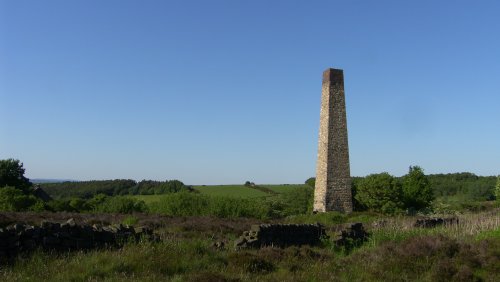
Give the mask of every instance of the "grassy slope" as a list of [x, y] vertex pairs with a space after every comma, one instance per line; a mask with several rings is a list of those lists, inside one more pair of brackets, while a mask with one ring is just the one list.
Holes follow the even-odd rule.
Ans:
[[308, 185], [302, 184], [284, 184], [276, 185], [266, 184], [262, 184], [264, 185], [259, 185], [261, 186], [272, 190], [278, 193], [285, 193], [293, 190], [294, 189], [301, 187], [309, 187]]
[[212, 196], [218, 196], [235, 197], [248, 198], [263, 197], [267, 196], [267, 193], [242, 185], [211, 185], [205, 186], [194, 186], [194, 188], [204, 194]]
[[[196, 190], [205, 195], [214, 196], [236, 197], [243, 198], [270, 197], [274, 195], [264, 192], [254, 188], [243, 186], [245, 185], [203, 185], [201, 186], [194, 186], [195, 190]], [[271, 185], [258, 185], [271, 190], [278, 193], [285, 193], [291, 191], [296, 188], [305, 186], [307, 185], [301, 184], [293, 184]], [[136, 195], [132, 197], [142, 200], [148, 204], [154, 202], [158, 202], [163, 195]]]

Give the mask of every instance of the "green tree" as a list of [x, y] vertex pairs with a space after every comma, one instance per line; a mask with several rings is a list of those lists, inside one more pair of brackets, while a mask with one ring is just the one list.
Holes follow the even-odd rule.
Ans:
[[403, 183], [402, 187], [403, 195], [403, 200], [406, 208], [420, 210], [424, 208], [429, 207], [434, 199], [434, 194], [429, 180], [424, 173], [422, 168], [418, 166], [410, 166], [408, 174], [403, 177]]
[[7, 186], [14, 187], [21, 190], [25, 193], [29, 192], [32, 185], [28, 178], [24, 177], [25, 170], [22, 163], [18, 160], [10, 159], [6, 159], [4, 160], [0, 160], [0, 188]]
[[496, 200], [500, 202], [500, 174], [497, 178], [497, 180], [495, 188], [495, 196]]
[[403, 207], [401, 186], [394, 177], [385, 172], [384, 173], [372, 174], [362, 179], [357, 183], [356, 200], [363, 206], [373, 211], [392, 214], [401, 212]]
[[26, 211], [30, 210], [35, 211], [40, 211], [45, 209], [43, 201], [39, 199], [32, 195], [28, 195], [24, 194], [21, 190], [14, 187], [8, 186], [4, 186], [0, 191], [0, 211]]
[[306, 184], [314, 188], [315, 187], [315, 183], [316, 179], [315, 177], [311, 177], [309, 178], [305, 181], [305, 185]]

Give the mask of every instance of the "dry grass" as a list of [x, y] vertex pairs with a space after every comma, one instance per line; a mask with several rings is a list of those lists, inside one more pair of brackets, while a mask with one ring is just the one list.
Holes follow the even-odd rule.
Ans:
[[373, 224], [371, 228], [373, 235], [369, 243], [373, 246], [379, 245], [378, 241], [399, 240], [419, 235], [430, 235], [441, 234], [453, 239], [462, 240], [469, 240], [474, 238], [482, 232], [499, 229], [500, 227], [500, 208], [495, 210], [483, 213], [472, 213], [457, 215], [458, 220], [458, 224], [444, 224], [435, 228], [424, 228], [414, 227], [416, 218], [403, 216], [399, 217], [385, 218], [378, 221], [377, 224]]

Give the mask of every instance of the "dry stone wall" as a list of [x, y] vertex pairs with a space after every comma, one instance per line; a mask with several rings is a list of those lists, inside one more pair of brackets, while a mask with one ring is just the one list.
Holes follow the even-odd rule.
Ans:
[[124, 243], [130, 241], [138, 241], [142, 239], [151, 240], [156, 240], [151, 229], [143, 227], [136, 227], [117, 225], [103, 226], [95, 224], [91, 226], [89, 225], [76, 225], [73, 219], [70, 219], [63, 224], [45, 221], [39, 226], [35, 226], [24, 224], [15, 224], [4, 228], [0, 228], [0, 258], [11, 258], [22, 252], [28, 252], [40, 248], [47, 250], [65, 251], [74, 250], [81, 250], [105, 247], [119, 247]]
[[285, 247], [295, 245], [317, 245], [326, 235], [324, 227], [319, 224], [262, 224], [260, 225], [252, 225], [250, 231], [245, 231], [241, 237], [235, 241], [235, 248], [258, 248], [268, 246]]
[[244, 231], [242, 236], [237, 239], [234, 245], [236, 249], [251, 248], [260, 248], [269, 246], [282, 247], [308, 245], [316, 245], [320, 243], [322, 239], [330, 239], [334, 245], [339, 247], [346, 246], [348, 247], [360, 244], [367, 240], [370, 234], [366, 232], [362, 223], [351, 223], [343, 226], [343, 228], [332, 234], [332, 237], [328, 236], [324, 227], [320, 223], [314, 224], [270, 224], [252, 225], [250, 231]]

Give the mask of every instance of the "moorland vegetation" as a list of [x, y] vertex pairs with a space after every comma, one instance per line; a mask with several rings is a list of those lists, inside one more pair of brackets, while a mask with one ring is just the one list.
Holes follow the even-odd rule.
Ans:
[[[24, 176], [25, 170], [20, 160], [0, 160], [0, 228], [18, 222], [36, 224], [45, 219], [64, 220], [71, 217], [82, 223], [115, 223], [152, 226], [161, 242], [130, 242], [120, 249], [103, 249], [64, 253], [53, 253], [42, 250], [0, 263], [0, 279], [4, 281], [82, 281], [94, 280], [117, 281], [253, 281], [257, 280], [278, 281], [499, 281], [500, 275], [500, 177], [463, 173], [424, 175], [424, 169], [412, 165], [406, 175], [398, 178], [387, 173], [372, 174], [365, 177], [354, 177], [352, 183], [355, 212], [348, 215], [335, 212], [312, 214], [314, 178], [310, 178], [302, 185], [262, 185], [249, 182], [245, 185], [221, 186], [188, 186], [179, 181], [116, 180], [52, 183], [39, 185], [53, 198], [48, 201], [36, 197], [35, 186]], [[232, 247], [232, 242], [253, 223], [313, 223], [322, 223], [331, 235], [347, 222], [361, 222], [366, 226], [370, 236], [366, 242], [348, 248], [336, 246], [327, 238], [318, 246], [237, 250]], [[455, 224], [447, 224], [433, 228], [419, 228], [414, 225], [415, 219], [424, 216], [455, 216], [459, 221]], [[225, 189], [241, 189], [243, 197], [222, 195]]]

